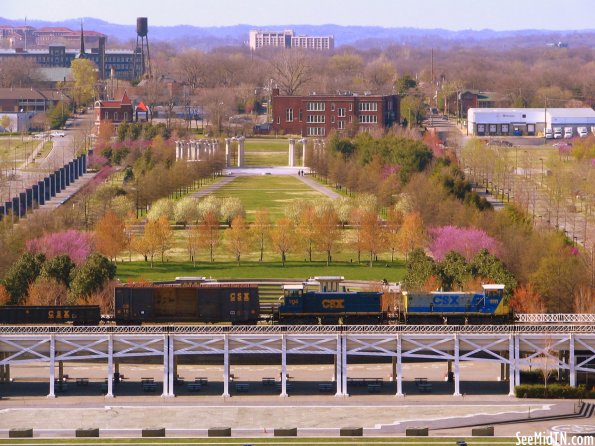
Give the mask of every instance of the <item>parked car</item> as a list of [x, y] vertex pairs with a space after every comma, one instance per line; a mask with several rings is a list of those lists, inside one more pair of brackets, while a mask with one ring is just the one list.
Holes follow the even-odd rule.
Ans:
[[52, 131], [50, 135], [53, 137], [65, 137], [65, 132], [61, 131]]

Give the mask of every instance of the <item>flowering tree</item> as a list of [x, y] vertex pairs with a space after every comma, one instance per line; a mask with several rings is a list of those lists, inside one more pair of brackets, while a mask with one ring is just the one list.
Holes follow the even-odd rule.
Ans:
[[498, 242], [487, 234], [485, 231], [473, 228], [461, 228], [453, 226], [445, 226], [430, 229], [429, 233], [431, 240], [429, 249], [435, 259], [441, 262], [449, 251], [454, 251], [460, 253], [469, 261], [481, 250], [485, 249], [494, 254], [498, 253], [500, 247]]
[[26, 250], [32, 253], [43, 253], [49, 259], [63, 254], [69, 256], [76, 265], [83, 263], [94, 249], [93, 238], [93, 233], [71, 230], [47, 234], [41, 237], [30, 240], [26, 243]]

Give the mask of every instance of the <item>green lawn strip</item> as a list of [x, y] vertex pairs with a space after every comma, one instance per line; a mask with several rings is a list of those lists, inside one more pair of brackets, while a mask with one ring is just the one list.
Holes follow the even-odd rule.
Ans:
[[288, 152], [288, 139], [273, 139], [249, 138], [245, 140], [245, 145], [244, 145], [246, 154], [253, 152], [263, 152], [267, 151], [278, 152]]
[[143, 279], [148, 281], [169, 280], [179, 276], [201, 276], [210, 277], [221, 280], [228, 278], [267, 278], [290, 279], [304, 279], [309, 277], [325, 275], [336, 276], [343, 276], [349, 280], [368, 280], [372, 281], [386, 279], [391, 282], [402, 281], [406, 271], [402, 261], [387, 264], [378, 262], [375, 267], [371, 268], [367, 265], [348, 262], [335, 262], [328, 266], [323, 262], [287, 262], [284, 268], [280, 262], [257, 262], [243, 263], [239, 266], [234, 262], [220, 262], [208, 263], [198, 262], [195, 268], [191, 262], [155, 262], [153, 268], [146, 262], [132, 262], [117, 263], [117, 277], [122, 281]]
[[329, 446], [336, 445], [373, 444], [382, 445], [400, 445], [415, 444], [419, 445], [432, 444], [456, 445], [456, 441], [463, 440], [470, 446], [477, 445], [516, 445], [516, 438], [483, 438], [479, 437], [467, 438], [455, 437], [362, 437], [316, 438], [309, 437], [299, 438], [284, 437], [270, 438], [151, 438], [110, 438], [88, 439], [82, 438], [36, 439], [1, 439], [0, 444], [25, 444], [29, 445], [58, 444], [79, 444], [90, 445], [113, 444], [181, 444], [207, 445], [211, 444], [224, 445], [271, 445], [296, 444], [311, 445], [324, 444]]
[[16, 157], [16, 166], [19, 167], [31, 154], [40, 142], [39, 140], [23, 140], [15, 138], [10, 140], [6, 139], [0, 139], [0, 166], [4, 167], [14, 167]]
[[245, 153], [245, 164], [247, 167], [262, 166], [288, 166], [288, 153], [269, 152], [260, 154], [254, 153]]
[[246, 211], [248, 222], [253, 221], [255, 210], [265, 208], [269, 210], [270, 215], [273, 220], [283, 216], [285, 207], [287, 203], [297, 199], [303, 199], [316, 200], [326, 198], [322, 194], [314, 190], [307, 185], [296, 178], [289, 176], [260, 175], [262, 176], [243, 176], [215, 191], [214, 195], [221, 197], [238, 197], [242, 202]]

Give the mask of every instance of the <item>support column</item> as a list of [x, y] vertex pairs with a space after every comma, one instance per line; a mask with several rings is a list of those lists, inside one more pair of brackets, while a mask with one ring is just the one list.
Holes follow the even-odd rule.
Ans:
[[55, 339], [54, 335], [50, 335], [50, 380], [49, 393], [46, 398], [55, 398]]
[[335, 372], [336, 392], [335, 396], [337, 397], [342, 396], [342, 361], [341, 356], [342, 358], [342, 353], [341, 336], [337, 334], [337, 340], [335, 360]]
[[515, 367], [514, 366], [515, 356], [514, 351], [515, 353], [515, 339], [514, 335], [510, 335], [509, 344], [509, 359], [508, 363], [509, 367], [509, 396], [515, 396], [514, 390], [515, 384], [515, 375], [514, 371]]
[[404, 395], [402, 389], [403, 374], [402, 371], [402, 342], [401, 335], [398, 335], [397, 340], [397, 352], [396, 363], [397, 385], [397, 390], [396, 397], [403, 397]]
[[163, 381], [162, 379], [163, 386], [162, 397], [168, 397], [168, 368], [169, 364], [168, 343], [168, 336], [164, 334], [163, 339], [164, 342], [163, 347]]
[[288, 166], [290, 167], [294, 167], [295, 143], [295, 139], [289, 139], [288, 162]]
[[113, 335], [110, 334], [108, 337], [108, 370], [107, 383], [107, 392], [104, 398], [114, 398], [113, 391], [114, 372], [113, 369]]
[[10, 364], [5, 364], [4, 369], [4, 378], [5, 382], [9, 382], [11, 381], [10, 374]]
[[228, 336], [226, 333], [224, 336], [224, 373], [223, 377], [224, 381], [223, 386], [224, 384], [224, 390], [222, 396], [225, 397], [230, 397], [229, 390], [229, 343]]
[[225, 167], [229, 167], [230, 166], [231, 154], [231, 146], [230, 148], [231, 143], [231, 139], [229, 138], [225, 138]]
[[521, 382], [520, 377], [520, 350], [519, 346], [520, 342], [519, 336], [515, 337], [515, 368], [514, 366], [515, 374], [515, 385], [520, 385]]
[[302, 141], [302, 167], [306, 167], [306, 150], [307, 142], [304, 138]]
[[460, 375], [459, 352], [459, 337], [455, 333], [454, 338], [454, 391], [453, 396], [461, 396], [460, 389]]
[[244, 146], [245, 140], [243, 137], [239, 137], [238, 139], [237, 137], [238, 145], [238, 167], [242, 167], [244, 164], [244, 160], [245, 156], [244, 151]]
[[287, 335], [283, 334], [281, 339], [282, 343], [282, 358], [281, 381], [281, 392], [280, 397], [287, 397], [288, 395], [286, 390], [287, 376], [286, 350], [287, 346], [286, 345], [286, 336]]
[[343, 397], [349, 397], [348, 391], [347, 382], [348, 375], [347, 368], [347, 335], [343, 335], [342, 338], [342, 381]]
[[507, 377], [506, 376], [506, 364], [504, 363], [500, 363], [500, 374], [499, 381], [502, 382], [506, 381]]
[[60, 383], [64, 382], [63, 363], [63, 361], [58, 361], [58, 380]]
[[175, 357], [174, 352], [174, 339], [172, 335], [168, 335], [169, 350], [168, 379], [168, 397], [175, 397], [174, 388], [174, 374], [175, 370], [174, 361]]
[[391, 367], [392, 365], [391, 374], [391, 380], [392, 382], [396, 382], [396, 356], [393, 356], [391, 359]]
[[175, 141], [176, 147], [176, 160], [180, 160], [181, 158], [180, 141], [178, 140], [179, 141]]
[[575, 360], [575, 347], [574, 338], [573, 334], [569, 334], [569, 360], [568, 358], [569, 365], [569, 383], [571, 387], [576, 387], [576, 381], [577, 375], [576, 377]]

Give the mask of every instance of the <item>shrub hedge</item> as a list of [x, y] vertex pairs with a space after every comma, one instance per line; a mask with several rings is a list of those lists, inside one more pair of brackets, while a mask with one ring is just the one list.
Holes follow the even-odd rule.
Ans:
[[583, 384], [576, 387], [572, 387], [568, 385], [555, 384], [551, 384], [546, 387], [541, 384], [524, 384], [522, 385], [515, 386], [515, 396], [521, 398], [547, 398], [570, 399], [582, 398], [589, 399], [595, 398], [595, 389], [592, 388], [587, 390]]

